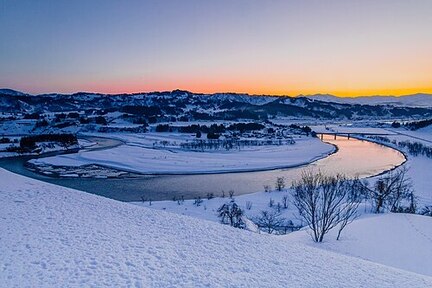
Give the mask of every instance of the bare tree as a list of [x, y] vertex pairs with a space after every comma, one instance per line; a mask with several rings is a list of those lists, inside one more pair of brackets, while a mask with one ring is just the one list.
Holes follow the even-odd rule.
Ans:
[[279, 227], [284, 225], [286, 221], [285, 218], [281, 217], [280, 213], [277, 212], [273, 210], [274, 211], [261, 211], [260, 216], [256, 217], [254, 221], [260, 228], [264, 228], [267, 233], [271, 234]]
[[284, 195], [282, 198], [282, 200], [283, 208], [286, 209], [288, 208], [288, 195]]
[[310, 170], [302, 171], [301, 179], [293, 184], [293, 201], [299, 212], [300, 216], [306, 223], [311, 230], [311, 236], [314, 241], [321, 242], [326, 234], [332, 229], [339, 225], [338, 239], [343, 229], [355, 218], [358, 205], [358, 201], [357, 197], [350, 197], [354, 194], [352, 189], [358, 189], [359, 185], [353, 185], [351, 181], [344, 176], [339, 174], [335, 176], [326, 176], [320, 172], [314, 173]]
[[411, 180], [406, 176], [407, 170], [406, 168], [402, 168], [388, 173], [380, 177], [376, 182], [372, 189], [366, 187], [370, 193], [373, 201], [375, 213], [381, 213], [386, 206], [390, 211], [394, 212], [398, 211], [403, 200], [407, 200], [410, 201], [410, 209], [415, 209], [415, 204]]
[[346, 203], [345, 203], [344, 207], [341, 209], [339, 217], [340, 218], [339, 222], [340, 222], [337, 235], [336, 240], [339, 240], [342, 232], [348, 224], [349, 224], [353, 221], [358, 217], [357, 211], [358, 205], [359, 207], [360, 202], [355, 202], [351, 201]]
[[362, 184], [358, 178], [356, 178], [349, 183], [347, 200], [342, 207], [339, 213], [340, 221], [338, 232], [336, 240], [339, 240], [341, 234], [345, 227], [353, 221], [358, 217], [357, 210], [360, 204], [363, 197], [363, 191], [364, 189]]
[[277, 177], [275, 185], [276, 190], [278, 191], [282, 191], [285, 187], [285, 178], [283, 177]]
[[230, 190], [228, 191], [229, 195], [229, 198], [232, 199], [234, 195], [235, 191], [234, 193], [234, 190]]
[[416, 196], [415, 198], [413, 189], [411, 189], [408, 196], [410, 205], [409, 203], [408, 211], [406, 212], [412, 213], [416, 213], [417, 208], [416, 201]]

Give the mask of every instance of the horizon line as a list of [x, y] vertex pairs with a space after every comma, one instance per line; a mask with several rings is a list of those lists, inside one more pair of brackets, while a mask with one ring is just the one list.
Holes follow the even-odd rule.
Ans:
[[1, 90], [9, 90], [33, 96], [56, 94], [65, 95], [72, 95], [81, 93], [107, 95], [112, 96], [125, 94], [128, 95], [144, 94], [159, 93], [171, 93], [177, 91], [187, 92], [192, 94], [203, 95], [229, 94], [234, 95], [244, 95], [254, 97], [301, 97], [324, 96], [328, 96], [340, 98], [352, 98], [375, 97], [399, 97], [421, 95], [427, 95], [432, 96], [432, 93], [424, 92], [421, 91], [407, 94], [377, 94], [361, 95], [363, 94], [355, 95], [340, 95], [329, 93], [321, 93], [321, 92], [309, 94], [305, 94], [301, 93], [296, 95], [291, 95], [282, 93], [266, 94], [259, 94], [244, 92], [194, 92], [190, 90], [177, 88], [172, 90], [154, 90], [148, 91], [126, 92], [113, 92], [109, 93], [101, 92], [86, 91], [64, 92], [55, 92], [33, 93], [24, 92], [21, 90], [17, 90], [12, 88], [4, 87], [0, 89]]

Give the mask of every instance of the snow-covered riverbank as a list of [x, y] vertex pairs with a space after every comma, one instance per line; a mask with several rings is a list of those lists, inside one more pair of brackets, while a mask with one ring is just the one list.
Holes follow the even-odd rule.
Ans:
[[[404, 165], [408, 169], [407, 174], [411, 180], [416, 197], [418, 207], [421, 208], [426, 205], [432, 205], [432, 191], [430, 183], [430, 179], [432, 178], [432, 170], [429, 168], [432, 167], [432, 158], [429, 158], [423, 155], [411, 155], [407, 149], [402, 148], [392, 143], [397, 143], [401, 142], [420, 143], [426, 147], [432, 147], [432, 133], [430, 127], [429, 127], [415, 131], [406, 130], [401, 128], [399, 129], [392, 128], [387, 130], [394, 133], [393, 135], [384, 136], [391, 141], [388, 143], [383, 143], [389, 146], [403, 151], [407, 157], [407, 161]], [[375, 142], [379, 142], [379, 140]]]
[[[349, 133], [355, 136], [355, 132], [360, 133], [383, 134], [377, 138], [372, 135], [368, 137], [361, 137], [368, 140], [401, 150], [406, 156], [407, 160], [403, 165], [408, 169], [407, 174], [412, 181], [414, 192], [417, 198], [418, 207], [420, 208], [426, 205], [432, 205], [432, 189], [430, 189], [430, 179], [432, 179], [432, 170], [429, 168], [432, 167], [432, 158], [429, 158], [423, 155], [410, 155], [406, 149], [395, 144], [394, 141], [399, 142], [405, 142], [407, 141], [413, 143], [417, 142], [422, 144], [427, 147], [432, 147], [432, 128], [431, 126], [413, 131], [403, 128], [384, 128], [362, 127], [339, 125], [326, 125], [327, 129], [330, 129], [330, 132]], [[315, 126], [314, 129], [321, 132], [325, 132], [326, 131], [323, 126]], [[379, 137], [387, 138], [390, 142], [384, 142], [379, 140]]]
[[177, 147], [154, 147], [154, 143], [160, 143], [166, 141], [172, 143], [181, 143], [190, 140], [190, 135], [185, 135], [174, 133], [147, 133], [142, 135], [124, 134], [112, 135], [124, 141], [124, 145], [111, 149], [96, 151], [86, 151], [73, 154], [42, 158], [31, 160], [32, 164], [40, 166], [48, 165], [59, 166], [80, 166], [94, 164], [126, 171], [147, 174], [191, 174], [214, 173], [265, 170], [298, 166], [323, 158], [335, 151], [335, 146], [324, 143], [318, 139], [310, 137], [296, 137], [294, 145], [275, 145], [248, 147], [240, 150], [222, 150], [198, 152], [185, 150]]

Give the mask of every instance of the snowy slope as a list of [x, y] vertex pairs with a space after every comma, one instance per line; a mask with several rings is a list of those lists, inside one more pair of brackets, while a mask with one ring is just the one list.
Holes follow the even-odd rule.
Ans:
[[[410, 271], [432, 276], [432, 266], [430, 265], [432, 257], [432, 218], [426, 216], [407, 214], [396, 214], [391, 213], [387, 214], [375, 215], [354, 221], [351, 225], [347, 226], [341, 237], [341, 241], [334, 241], [337, 231], [330, 231], [326, 242], [319, 245], [311, 244], [317, 247], [360, 258]], [[288, 239], [296, 239], [305, 244], [310, 237], [303, 231], [299, 231], [288, 235]]]
[[276, 237], [271, 237], [234, 229], [219, 224], [144, 208], [40, 182], [0, 170], [0, 201], [2, 205], [0, 212], [0, 281], [4, 287], [107, 287], [204, 287], [378, 287], [432, 287], [432, 277], [425, 276], [322, 250]]

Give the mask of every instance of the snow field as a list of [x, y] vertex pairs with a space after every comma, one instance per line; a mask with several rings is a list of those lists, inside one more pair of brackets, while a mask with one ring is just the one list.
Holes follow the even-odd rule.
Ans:
[[160, 211], [156, 211], [37, 181], [13, 174], [1, 169], [0, 200], [2, 204], [0, 211], [0, 283], [6, 287], [101, 287], [105, 286], [158, 287], [372, 287], [432, 287], [432, 277], [425, 276], [316, 248], [291, 240], [287, 237], [272, 237], [235, 229], [215, 223]]

